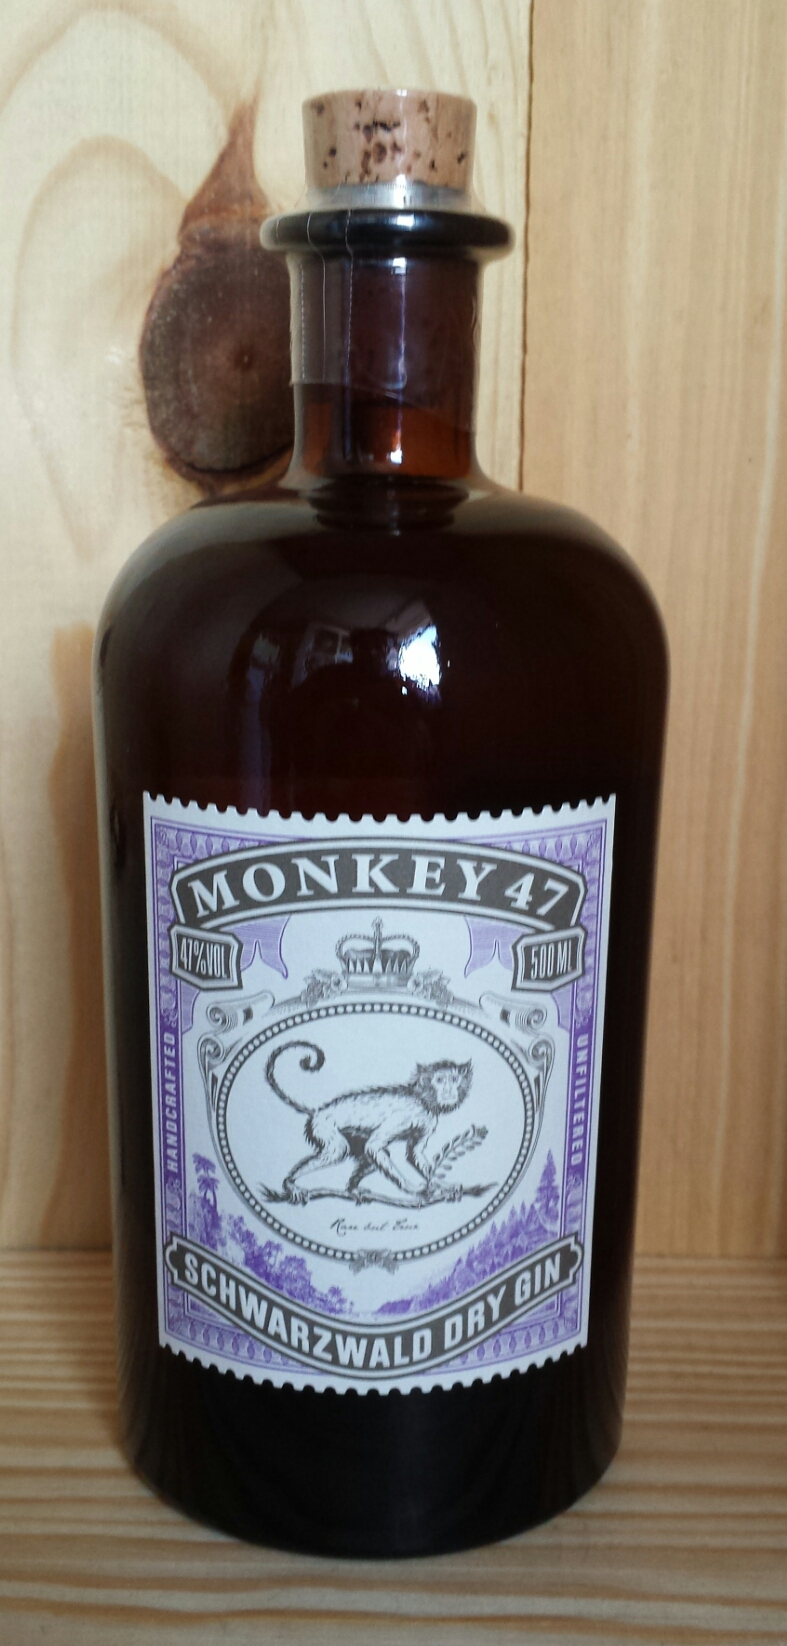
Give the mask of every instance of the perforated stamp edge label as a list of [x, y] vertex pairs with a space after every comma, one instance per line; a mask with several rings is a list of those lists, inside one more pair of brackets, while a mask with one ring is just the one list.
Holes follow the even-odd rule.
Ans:
[[169, 802], [144, 796], [160, 1341], [189, 1358], [264, 1383], [364, 1392], [467, 1384], [554, 1360], [586, 1342], [615, 799], [516, 815], [378, 821], [269, 816]]

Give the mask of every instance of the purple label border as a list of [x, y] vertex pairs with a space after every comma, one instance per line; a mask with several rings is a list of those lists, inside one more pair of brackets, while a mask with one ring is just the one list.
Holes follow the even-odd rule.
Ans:
[[[558, 1355], [575, 1347], [585, 1310], [589, 1273], [590, 1237], [588, 1199], [592, 1178], [595, 1121], [593, 1095], [598, 1082], [596, 1024], [599, 1032], [599, 951], [604, 909], [604, 875], [610, 819], [604, 816], [574, 824], [557, 814], [549, 822], [513, 820], [510, 834], [489, 833], [465, 819], [468, 831], [451, 837], [470, 847], [491, 846], [537, 855], [579, 870], [586, 878], [587, 892], [580, 919], [588, 934], [584, 977], [554, 992], [563, 1026], [570, 1026], [570, 1077], [560, 1201], [560, 1234], [578, 1233], [587, 1254], [573, 1285], [494, 1338], [464, 1352], [440, 1368], [440, 1382], [476, 1369], [479, 1376], [544, 1349]], [[164, 819], [148, 816], [153, 905], [154, 991], [157, 1030], [155, 1060], [161, 1097], [157, 1130], [159, 1235], [163, 1246], [171, 1234], [188, 1235], [188, 1200], [180, 1036], [190, 1027], [196, 989], [170, 975], [169, 925], [177, 918], [168, 886], [173, 869], [220, 854], [295, 839], [307, 844], [315, 839], [307, 826], [303, 834], [245, 832], [240, 828]], [[216, 1313], [183, 1292], [165, 1272], [163, 1320], [167, 1338], [178, 1340], [186, 1351], [237, 1369], [239, 1376], [252, 1369], [286, 1372], [302, 1371], [291, 1358], [228, 1326]], [[431, 846], [440, 838], [433, 823], [427, 835]], [[515, 935], [515, 922], [499, 930]], [[351, 1326], [363, 1323], [345, 1315]]]

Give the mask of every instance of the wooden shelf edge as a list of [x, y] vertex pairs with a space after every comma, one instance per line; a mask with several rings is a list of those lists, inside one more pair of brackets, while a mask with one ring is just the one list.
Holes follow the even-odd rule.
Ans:
[[247, 1547], [196, 1526], [159, 1502], [131, 1473], [116, 1442], [111, 1256], [105, 1252], [13, 1252], [0, 1253], [0, 1638], [14, 1646], [48, 1639], [62, 1646], [141, 1641], [157, 1646], [273, 1641], [366, 1643], [373, 1632], [375, 1646], [434, 1636], [441, 1646], [510, 1641], [526, 1627], [528, 1642], [671, 1642], [787, 1642], [787, 1260], [639, 1258], [636, 1265], [628, 1400], [623, 1448], [604, 1481], [567, 1515], [521, 1538], [467, 1555], [398, 1564], [332, 1562]]

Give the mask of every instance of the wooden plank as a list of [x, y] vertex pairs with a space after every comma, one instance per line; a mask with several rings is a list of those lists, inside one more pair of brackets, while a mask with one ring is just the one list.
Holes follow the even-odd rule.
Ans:
[[159, 274], [174, 257], [181, 214], [220, 153], [235, 108], [259, 92], [255, 153], [260, 180], [274, 205], [293, 204], [302, 188], [300, 102], [331, 85], [410, 82], [471, 94], [480, 106], [477, 183], [489, 209], [514, 220], [518, 252], [488, 275], [481, 397], [482, 457], [503, 481], [516, 481], [520, 446], [525, 135], [527, 129], [529, 0], [463, 0], [460, 26], [452, 0], [410, 0], [380, 9], [352, 0], [328, 7], [315, 0], [136, 0], [112, 7], [87, 0], [6, 0], [0, 18], [0, 165], [3, 171], [3, 233], [0, 249], [0, 376], [4, 421], [0, 467], [4, 586], [0, 631], [4, 684], [0, 717], [0, 1244], [101, 1244], [108, 1239], [99, 937], [89, 718], [89, 641], [106, 591], [127, 554], [164, 518], [195, 501], [196, 491], [165, 468], [147, 429], [136, 355], [145, 311]]
[[534, 18], [524, 468], [525, 487], [584, 509], [630, 549], [652, 583], [665, 613], [672, 648], [673, 689], [655, 947], [639, 1237], [643, 1250], [699, 1253], [787, 1252], [787, 1094], [784, 1023], [787, 994], [787, 864], [784, 829], [787, 771], [783, 636], [787, 617], [787, 498], [784, 304], [787, 275], [787, 7], [747, 0], [536, 0]]
[[567, 1515], [518, 1539], [463, 1555], [398, 1563], [328, 1561], [247, 1547], [193, 1524], [158, 1501], [127, 1469], [116, 1442], [109, 1260], [101, 1254], [5, 1254], [0, 1261], [0, 1311], [6, 1326], [0, 1358], [0, 1634], [14, 1646], [42, 1640], [68, 1646], [144, 1641], [152, 1646], [223, 1642], [384, 1643], [435, 1641], [447, 1646], [520, 1640], [583, 1646], [783, 1643], [787, 1631], [787, 1263], [640, 1259], [636, 1274], [628, 1403], [622, 1451], [604, 1481]]

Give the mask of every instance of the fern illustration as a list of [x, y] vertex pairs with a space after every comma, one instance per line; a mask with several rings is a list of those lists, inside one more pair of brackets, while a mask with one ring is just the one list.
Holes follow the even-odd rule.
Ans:
[[488, 1134], [486, 1126], [472, 1126], [446, 1143], [434, 1158], [428, 1180], [444, 1180], [457, 1161], [464, 1155], [479, 1147]]

